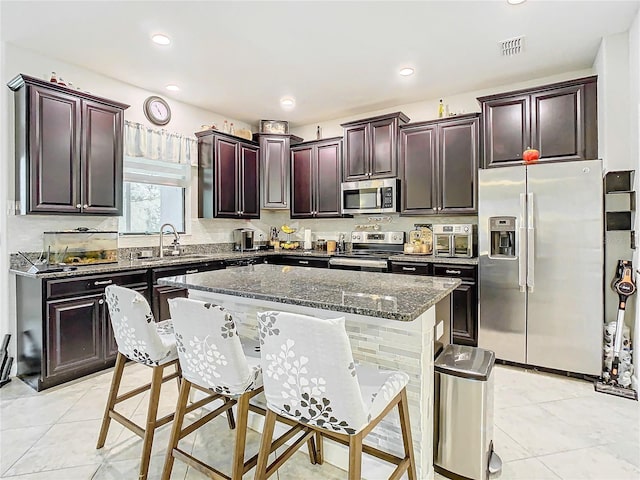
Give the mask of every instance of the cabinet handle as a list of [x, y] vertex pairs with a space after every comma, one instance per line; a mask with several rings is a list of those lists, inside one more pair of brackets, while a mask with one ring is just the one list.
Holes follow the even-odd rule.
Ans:
[[445, 273], [450, 274], [459, 274], [457, 275], [461, 274], [461, 271], [459, 270], [447, 270], [449, 269], [445, 270]]
[[402, 267], [402, 270], [405, 271], [416, 271], [416, 267]]
[[82, 209], [82, 205], [80, 204], [76, 204], [76, 208], [80, 209], [81, 207]]
[[102, 299], [100, 299], [98, 303], [101, 305], [105, 304], [104, 303], [104, 300]]
[[185, 274], [189, 274], [198, 273], [199, 270], [197, 269], [190, 269], [192, 270], [187, 270], [186, 269]]
[[283, 205], [285, 205], [286, 207], [287, 203], [286, 200], [285, 202], [284, 200]]
[[94, 284], [96, 286], [103, 285], [107, 285], [112, 284], [113, 280], [106, 280], [102, 281], [95, 281]]
[[89, 208], [88, 207], [88, 204], [84, 204], [83, 207], [85, 209]]
[[299, 260], [298, 263], [301, 264], [305, 265], [309, 264], [309, 261], [303, 260]]

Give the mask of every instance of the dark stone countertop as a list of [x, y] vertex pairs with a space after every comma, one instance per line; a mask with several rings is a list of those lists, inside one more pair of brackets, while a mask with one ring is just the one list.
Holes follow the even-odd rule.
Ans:
[[402, 321], [412, 321], [449, 294], [462, 282], [458, 279], [368, 272], [261, 264], [159, 279], [157, 283], [201, 291], [340, 312], [357, 314]]

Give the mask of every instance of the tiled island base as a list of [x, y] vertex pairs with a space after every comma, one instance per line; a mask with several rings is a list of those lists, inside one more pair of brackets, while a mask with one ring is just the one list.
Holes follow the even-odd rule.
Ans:
[[[234, 314], [240, 334], [254, 339], [258, 338], [256, 315], [258, 311], [275, 310], [309, 315], [321, 318], [336, 318], [344, 315], [355, 361], [385, 369], [401, 370], [409, 375], [408, 393], [410, 416], [418, 476], [421, 479], [432, 479], [434, 475], [432, 466], [433, 430], [433, 333], [437, 305], [433, 306], [413, 321], [407, 322], [325, 310], [194, 290], [190, 290], [190, 298], [197, 299], [222, 305]], [[365, 439], [365, 443], [401, 456], [404, 455], [398, 415], [394, 413], [386, 418]], [[363, 478], [373, 479], [388, 478], [393, 469], [390, 465], [368, 455], [363, 455]], [[324, 443], [326, 461], [346, 470], [348, 466], [348, 452], [346, 448], [327, 439]], [[251, 426], [260, 431], [259, 419], [255, 418]], [[448, 306], [449, 297], [440, 300]]]

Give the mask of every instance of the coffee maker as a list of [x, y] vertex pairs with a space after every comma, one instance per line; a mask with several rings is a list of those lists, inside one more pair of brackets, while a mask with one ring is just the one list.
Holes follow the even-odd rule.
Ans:
[[242, 228], [233, 230], [234, 246], [234, 250], [242, 252], [249, 250], [254, 250], [254, 230], [250, 229]]

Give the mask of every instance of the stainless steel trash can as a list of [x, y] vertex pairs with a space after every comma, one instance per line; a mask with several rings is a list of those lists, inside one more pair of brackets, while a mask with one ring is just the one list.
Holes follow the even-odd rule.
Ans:
[[491, 375], [495, 360], [494, 352], [480, 348], [458, 345], [447, 345], [435, 361], [434, 430], [434, 467], [435, 471], [449, 478], [461, 479], [488, 480], [489, 472], [494, 473], [501, 469], [501, 461], [493, 451], [493, 397], [494, 383]]

